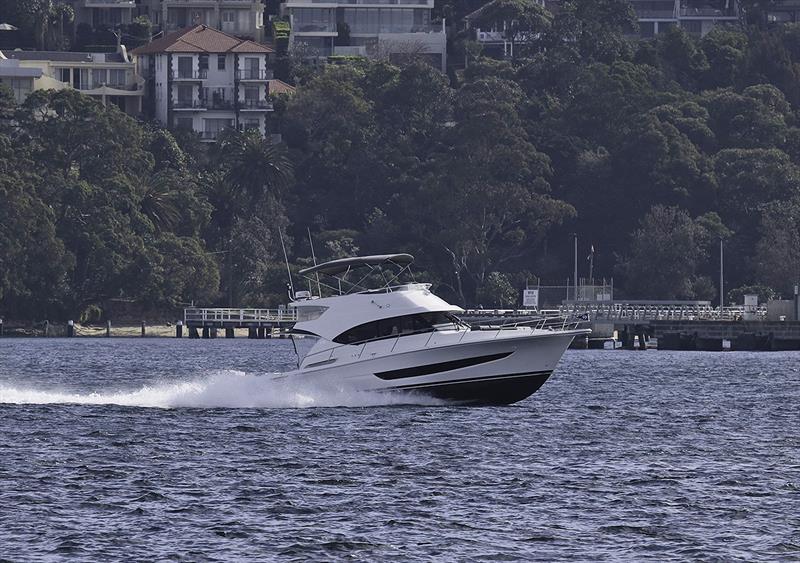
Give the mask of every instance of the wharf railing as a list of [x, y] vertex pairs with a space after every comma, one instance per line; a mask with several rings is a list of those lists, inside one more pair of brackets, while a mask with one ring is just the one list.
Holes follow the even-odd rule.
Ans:
[[557, 308], [547, 309], [469, 309], [462, 316], [467, 318], [472, 317], [524, 317], [538, 315], [564, 315], [589, 321], [612, 322], [620, 324], [663, 320], [722, 321], [767, 320], [767, 307], [763, 305], [749, 309], [743, 306], [713, 307], [708, 301], [686, 302], [662, 301], [579, 301], [565, 303]]
[[184, 323], [188, 326], [204, 326], [213, 324], [218, 326], [243, 327], [259, 324], [290, 324], [297, 321], [296, 309], [260, 309], [238, 308], [186, 308], [184, 312]]

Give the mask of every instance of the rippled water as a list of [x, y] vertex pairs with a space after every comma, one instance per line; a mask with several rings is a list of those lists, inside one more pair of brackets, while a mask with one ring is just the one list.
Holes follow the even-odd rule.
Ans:
[[800, 353], [569, 352], [549, 382], [531, 398], [512, 407], [381, 406], [381, 396], [340, 394], [272, 385], [259, 375], [293, 367], [291, 344], [285, 341], [252, 341], [0, 339], [0, 560], [46, 559], [63, 553], [73, 559], [337, 559], [468, 560], [641, 559], [799, 560], [800, 552]]

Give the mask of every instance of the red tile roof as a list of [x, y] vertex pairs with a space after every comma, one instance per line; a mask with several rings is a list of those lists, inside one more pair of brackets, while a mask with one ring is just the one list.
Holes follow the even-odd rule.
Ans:
[[270, 47], [247, 40], [240, 39], [205, 25], [199, 25], [194, 27], [169, 33], [160, 38], [133, 50], [131, 54], [138, 55], [174, 52], [211, 53], [224, 53], [228, 52], [241, 53], [270, 53], [275, 52]]
[[295, 94], [296, 88], [278, 79], [271, 79], [268, 83], [268, 88], [269, 94]]

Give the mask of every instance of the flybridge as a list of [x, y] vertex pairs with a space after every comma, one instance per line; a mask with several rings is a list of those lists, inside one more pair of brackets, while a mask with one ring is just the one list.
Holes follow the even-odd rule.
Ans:
[[[415, 259], [411, 254], [400, 253], [345, 258], [326, 262], [298, 271], [311, 283], [316, 283], [321, 294], [322, 285], [340, 295], [369, 291], [391, 291], [394, 285], [405, 272], [411, 273], [410, 266]], [[366, 269], [365, 273], [355, 283], [346, 278], [351, 272]], [[319, 274], [327, 275], [336, 279], [338, 283], [336, 287], [320, 281]], [[311, 291], [305, 292], [297, 291], [295, 297], [299, 299], [306, 299], [311, 298]], [[378, 287], [367, 287], [366, 281], [375, 281], [379, 283]], [[394, 270], [388, 277], [385, 272], [385, 265]]]

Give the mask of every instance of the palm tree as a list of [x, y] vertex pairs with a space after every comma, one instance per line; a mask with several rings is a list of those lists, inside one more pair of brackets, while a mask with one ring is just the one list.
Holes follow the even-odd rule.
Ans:
[[284, 144], [273, 144], [263, 138], [258, 131], [251, 130], [240, 132], [232, 130], [219, 139], [218, 153], [222, 163], [226, 168], [226, 180], [242, 194], [247, 196], [251, 204], [258, 203], [267, 195], [279, 198], [290, 185], [293, 179], [293, 166]]
[[154, 174], [142, 187], [140, 205], [141, 212], [150, 219], [157, 230], [162, 231], [173, 230], [181, 220], [181, 212], [178, 198], [179, 192], [173, 188], [181, 180], [171, 173], [167, 171]]

